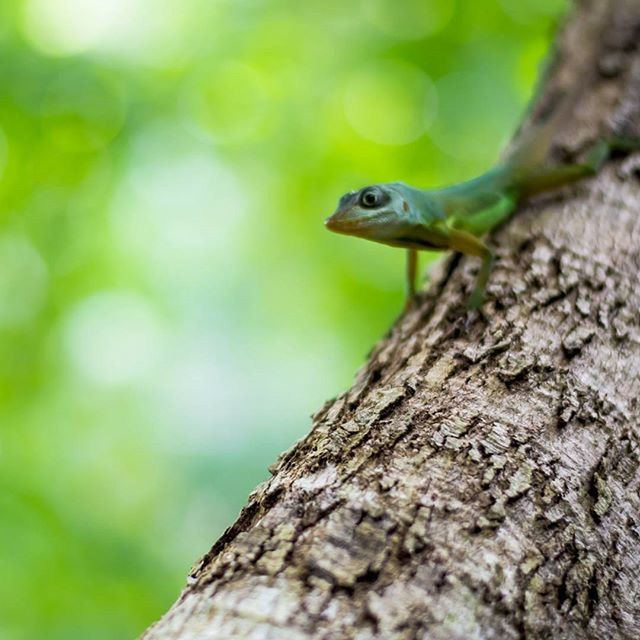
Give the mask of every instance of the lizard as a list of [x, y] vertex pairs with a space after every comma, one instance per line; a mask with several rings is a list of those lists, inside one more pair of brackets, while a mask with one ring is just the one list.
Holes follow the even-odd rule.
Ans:
[[417, 254], [419, 250], [449, 250], [480, 258], [481, 264], [474, 289], [467, 303], [469, 309], [480, 309], [485, 302], [485, 291], [494, 260], [494, 251], [481, 239], [512, 215], [521, 203], [528, 198], [561, 187], [597, 173], [614, 150], [630, 150], [640, 148], [640, 141], [614, 137], [601, 139], [592, 146], [583, 163], [563, 163], [548, 167], [546, 159], [554, 137], [566, 117], [567, 108], [561, 108], [544, 122], [529, 129], [497, 165], [474, 179], [442, 188], [420, 189], [401, 182], [375, 184], [348, 193], [340, 198], [336, 211], [325, 220], [325, 227], [334, 232], [359, 237], [388, 245], [407, 249], [407, 304], [416, 296]]

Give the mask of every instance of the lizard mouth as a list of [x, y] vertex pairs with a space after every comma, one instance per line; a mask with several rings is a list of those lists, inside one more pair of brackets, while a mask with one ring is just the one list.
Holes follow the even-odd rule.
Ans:
[[379, 213], [363, 216], [361, 212], [353, 211], [353, 209], [339, 209], [324, 221], [325, 226], [330, 230], [334, 232], [350, 235], [359, 235], [366, 231], [381, 224], [387, 216], [383, 213]]

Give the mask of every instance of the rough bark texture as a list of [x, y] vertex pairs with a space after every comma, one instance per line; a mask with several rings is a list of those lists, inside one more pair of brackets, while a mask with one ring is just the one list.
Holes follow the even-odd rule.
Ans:
[[[640, 153], [610, 162], [598, 176], [526, 206], [490, 240], [499, 255], [490, 283], [486, 317], [469, 317], [463, 309], [479, 264], [473, 259], [450, 258], [418, 306], [404, 315], [378, 345], [351, 390], [319, 410], [310, 435], [280, 457], [270, 480], [256, 489], [238, 519], [194, 569], [182, 596], [166, 616], [144, 635], [145, 640], [408, 638], [450, 639], [499, 638], [640, 638]], [[558, 93], [579, 85], [580, 96], [574, 116], [555, 146], [556, 157], [572, 157], [608, 131], [640, 134], [640, 3], [636, 0], [595, 0], [579, 3], [558, 40], [556, 57], [530, 120], [554, 108]]]

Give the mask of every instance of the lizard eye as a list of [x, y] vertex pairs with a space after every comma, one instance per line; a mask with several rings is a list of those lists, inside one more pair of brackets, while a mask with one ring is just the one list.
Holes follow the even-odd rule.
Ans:
[[373, 208], [379, 205], [382, 199], [382, 195], [379, 189], [373, 187], [371, 188], [367, 188], [362, 191], [360, 197], [360, 203], [363, 207], [368, 208]]

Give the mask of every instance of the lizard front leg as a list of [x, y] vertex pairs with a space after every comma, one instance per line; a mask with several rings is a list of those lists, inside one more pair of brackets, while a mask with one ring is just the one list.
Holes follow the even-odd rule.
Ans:
[[417, 273], [418, 253], [416, 249], [407, 249], [406, 270], [407, 298], [407, 306], [416, 294], [416, 281]]
[[481, 240], [475, 236], [465, 231], [451, 228], [448, 234], [449, 248], [469, 256], [476, 256], [481, 258], [482, 262], [480, 270], [477, 277], [473, 293], [469, 299], [467, 305], [471, 309], [477, 309], [481, 307], [485, 298], [485, 290], [491, 271], [494, 259], [494, 255], [490, 248]]

